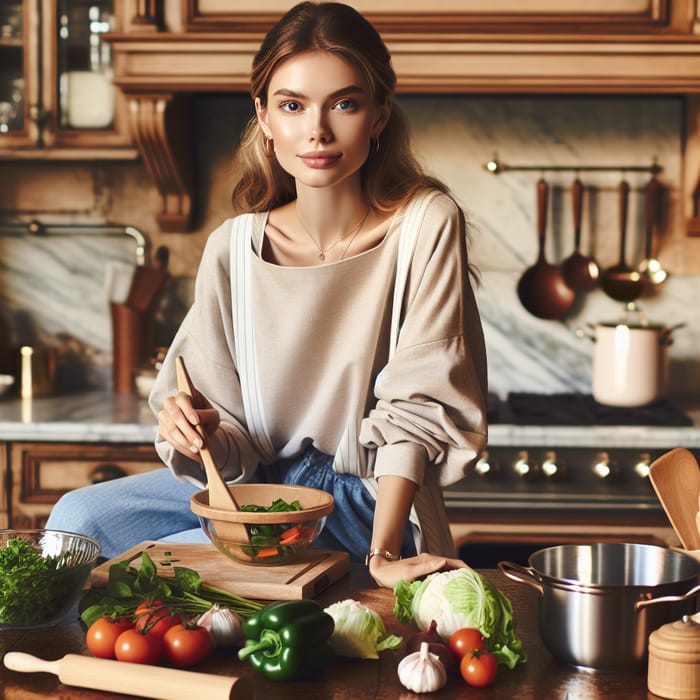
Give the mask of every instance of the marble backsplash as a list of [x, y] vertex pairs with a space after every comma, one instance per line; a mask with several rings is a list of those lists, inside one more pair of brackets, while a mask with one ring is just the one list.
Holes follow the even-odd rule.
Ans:
[[[562, 321], [544, 321], [529, 314], [520, 304], [516, 289], [519, 277], [537, 258], [535, 191], [537, 179], [543, 175], [552, 186], [546, 247], [548, 260], [558, 262], [574, 250], [570, 187], [578, 167], [603, 166], [611, 170], [578, 172], [586, 187], [582, 247], [605, 267], [617, 262], [619, 237], [617, 187], [622, 175], [621, 166], [644, 168], [656, 160], [663, 170], [659, 176], [667, 191], [663, 236], [672, 235], [678, 215], [677, 193], [681, 175], [682, 102], [678, 98], [401, 96], [398, 101], [410, 118], [417, 150], [426, 167], [447, 182], [471, 218], [471, 258], [480, 271], [481, 281], [477, 293], [487, 339], [490, 389], [502, 395], [510, 391], [563, 392], [591, 390], [592, 342], [576, 333], [588, 324], [619, 319], [623, 305], [595, 290], [579, 297], [570, 315]], [[73, 353], [72, 370], [64, 375], [63, 386], [102, 386], [110, 384], [111, 328], [104, 283], [106, 261], [133, 257], [133, 241], [76, 237], [40, 239], [0, 235], [0, 312], [7, 322], [10, 344], [31, 342], [62, 345]], [[203, 203], [193, 234], [150, 234], [152, 244], [170, 245], [173, 275], [156, 315], [154, 344], [167, 344], [191, 297], [192, 275], [207, 234], [227, 215], [231, 156], [240, 127], [251, 112], [247, 97], [205, 96], [196, 102], [198, 193]], [[700, 393], [700, 315], [691, 311], [700, 305], [700, 276], [675, 273], [673, 259], [662, 260], [671, 271], [667, 281], [640, 299], [641, 307], [652, 322], [687, 325], [675, 331], [671, 354], [670, 396], [682, 398]], [[154, 213], [143, 208], [150, 200], [143, 194], [143, 169], [139, 163], [119, 172], [120, 184], [110, 194], [109, 211], [94, 211], [95, 217], [106, 216], [147, 230]], [[635, 266], [643, 256], [644, 205], [642, 195], [649, 173], [630, 169], [623, 174], [631, 187], [627, 261]], [[483, 165], [494, 156], [515, 168], [494, 176]], [[109, 183], [109, 165], [103, 165], [102, 178]], [[517, 166], [541, 166], [542, 170], [517, 170]], [[8, 207], [0, 195], [0, 218]], [[81, 361], [90, 369], [78, 370]]]

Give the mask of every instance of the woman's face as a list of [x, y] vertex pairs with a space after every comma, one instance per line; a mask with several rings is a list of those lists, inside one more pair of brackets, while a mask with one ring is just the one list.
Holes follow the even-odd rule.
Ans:
[[266, 107], [256, 98], [257, 115], [266, 137], [273, 139], [276, 156], [282, 168], [301, 184], [311, 187], [328, 187], [359, 176], [359, 171], [368, 156], [371, 139], [379, 135], [389, 116], [389, 104], [379, 107], [375, 104], [368, 85], [361, 72], [345, 59], [329, 52], [315, 51], [303, 53], [287, 60], [276, 69], [269, 83]]

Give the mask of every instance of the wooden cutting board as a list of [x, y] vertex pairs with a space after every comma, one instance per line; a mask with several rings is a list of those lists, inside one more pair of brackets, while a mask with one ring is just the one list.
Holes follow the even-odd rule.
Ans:
[[139, 553], [145, 550], [156, 565], [158, 576], [173, 577], [173, 567], [182, 566], [194, 569], [207, 584], [244, 597], [265, 600], [291, 600], [315, 597], [349, 572], [349, 556], [347, 552], [341, 552], [310, 549], [303, 553], [298, 560], [292, 563], [263, 567], [242, 564], [231, 560], [212, 545], [204, 544], [180, 544], [151, 541], [144, 541], [115, 558], [95, 568], [92, 573], [90, 583], [93, 587], [104, 587], [108, 580], [110, 566], [133, 557], [132, 566], [139, 568], [141, 560]]

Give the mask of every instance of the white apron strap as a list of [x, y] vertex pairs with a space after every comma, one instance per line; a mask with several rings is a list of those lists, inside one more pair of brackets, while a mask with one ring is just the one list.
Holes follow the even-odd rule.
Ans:
[[397, 346], [404, 298], [408, 275], [419, 232], [428, 206], [439, 192], [432, 190], [415, 197], [408, 206], [402, 223], [398, 248], [395, 285], [394, 284], [392, 314], [390, 332], [389, 359], [393, 357]]
[[269, 435], [265, 419], [260, 391], [255, 343], [252, 291], [252, 232], [254, 215], [246, 214], [232, 219], [230, 255], [230, 272], [232, 283], [232, 308], [237, 369], [239, 374], [245, 417], [251, 437], [265, 462], [272, 463], [276, 457]]
[[[439, 486], [423, 485], [417, 492], [410, 515], [410, 520], [414, 525], [415, 534], [414, 539], [417, 552], [425, 551], [446, 556], [455, 556], [455, 546], [451, 535], [442, 492]], [[415, 197], [408, 206], [401, 227], [397, 258], [396, 276], [394, 288], [390, 335], [389, 358], [393, 357], [398, 343], [403, 305], [409, 270], [417, 242], [419, 232], [429, 204], [439, 194], [434, 189]], [[377, 490], [376, 478], [363, 478], [365, 486], [376, 500]]]

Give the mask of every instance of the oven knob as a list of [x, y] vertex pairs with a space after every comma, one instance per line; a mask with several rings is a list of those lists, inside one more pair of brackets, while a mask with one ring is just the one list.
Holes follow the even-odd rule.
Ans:
[[495, 478], [500, 470], [498, 463], [490, 458], [488, 451], [483, 451], [481, 456], [474, 465], [474, 470], [478, 476], [487, 479]]
[[651, 460], [650, 453], [641, 453], [638, 460], [634, 466], [634, 472], [641, 478], [648, 478]]
[[541, 470], [545, 477], [552, 479], [559, 479], [563, 477], [565, 472], [565, 466], [564, 462], [561, 458], [557, 458], [556, 452], [552, 451], [545, 452], [545, 458], [542, 463]]
[[615, 479], [619, 474], [619, 468], [614, 460], [612, 460], [607, 452], [599, 452], [593, 466], [593, 473], [602, 480]]
[[520, 477], [524, 479], [531, 479], [537, 477], [537, 465], [532, 461], [530, 459], [527, 451], [520, 451], [518, 457], [513, 466], [515, 473]]

